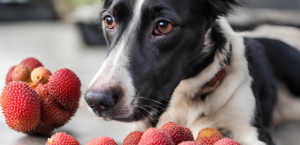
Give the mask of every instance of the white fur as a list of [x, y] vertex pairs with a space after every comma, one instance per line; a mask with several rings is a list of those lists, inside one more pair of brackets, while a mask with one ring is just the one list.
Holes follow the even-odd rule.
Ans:
[[[160, 118], [157, 128], [161, 126], [167, 122], [172, 121], [178, 124], [189, 127], [195, 136], [202, 129], [208, 127], [228, 129], [232, 134], [232, 138], [244, 145], [264, 145], [266, 144], [258, 140], [258, 134], [256, 128], [252, 127], [251, 123], [254, 117], [255, 107], [256, 106], [255, 99], [251, 89], [251, 83], [252, 79], [249, 74], [247, 61], [245, 57], [245, 47], [243, 42], [243, 38], [233, 32], [233, 31], [227, 22], [224, 18], [220, 18], [218, 21], [224, 31], [226, 36], [228, 39], [228, 43], [226, 49], [230, 50], [230, 44], [232, 45], [231, 60], [230, 65], [226, 66], [220, 62], [224, 60], [225, 56], [222, 56], [221, 53], [216, 53], [215, 59], [213, 63], [195, 77], [183, 80], [175, 90], [168, 108]], [[221, 68], [225, 68], [225, 76], [215, 91], [208, 95], [205, 102], [194, 99], [194, 96], [201, 91], [202, 86], [216, 75]]]
[[[130, 46], [125, 45], [132, 39], [129, 34], [135, 32], [136, 27], [140, 26], [141, 14], [141, 10], [144, 0], [138, 0], [135, 5], [133, 14], [134, 14], [133, 18], [131, 22], [121, 38], [120, 37], [119, 43], [115, 46], [106, 59], [102, 65], [99, 71], [93, 79], [91, 83], [89, 88], [92, 89], [94, 88], [99, 90], [103, 90], [111, 88], [116, 86], [120, 86], [123, 90], [125, 94], [121, 99], [123, 103], [122, 107], [131, 110], [126, 114], [123, 115], [131, 116], [134, 111], [134, 107], [130, 106], [133, 100], [135, 93], [135, 89], [133, 85], [133, 81], [127, 68], [129, 60], [128, 51], [126, 51]], [[122, 110], [122, 108], [119, 109]]]
[[299, 96], [296, 96], [291, 93], [286, 86], [286, 85], [280, 82], [277, 83], [278, 97], [278, 102], [275, 107], [274, 114], [274, 124], [277, 125], [285, 121], [299, 121], [300, 119], [300, 101]]
[[267, 38], [276, 39], [282, 41], [299, 50], [300, 52], [300, 40], [299, 42], [300, 34], [300, 30], [297, 28], [285, 26], [264, 25], [257, 27], [254, 31], [244, 32], [240, 32], [239, 34], [244, 37], [257, 38]]

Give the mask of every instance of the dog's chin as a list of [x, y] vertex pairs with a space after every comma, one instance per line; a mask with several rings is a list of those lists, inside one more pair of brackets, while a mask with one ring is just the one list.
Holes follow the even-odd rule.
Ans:
[[[140, 121], [146, 118], [141, 118], [140, 116], [136, 115], [128, 115], [130, 116], [126, 115], [126, 116], [123, 114], [113, 114], [108, 112], [104, 112], [100, 113], [96, 111], [94, 111], [94, 113], [96, 116], [101, 118], [105, 120], [106, 121], [116, 121], [128, 123]], [[133, 114], [135, 114], [134, 112]]]

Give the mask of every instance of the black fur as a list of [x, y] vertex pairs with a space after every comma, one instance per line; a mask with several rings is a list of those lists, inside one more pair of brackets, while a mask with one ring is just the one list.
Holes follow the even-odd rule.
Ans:
[[[222, 63], [230, 65], [231, 49], [228, 53], [225, 47], [228, 43], [227, 39], [216, 20], [218, 16], [225, 16], [232, 10], [232, 6], [238, 5], [236, 0], [163, 0], [145, 0], [141, 10], [141, 22], [134, 25], [135, 29], [126, 36], [126, 45], [124, 49], [129, 60], [126, 64], [126, 71], [129, 71], [136, 94], [132, 96], [133, 100], [130, 104], [140, 106], [135, 108], [133, 116], [127, 117], [122, 116], [122, 110], [117, 113], [101, 109], [99, 114], [103, 114], [110, 119], [127, 122], [140, 121], [148, 121], [154, 128], [157, 124], [159, 118], [168, 106], [172, 95], [175, 89], [182, 80], [193, 77], [200, 73], [214, 61], [216, 52], [221, 53], [227, 57]], [[296, 88], [300, 88], [300, 68], [293, 68], [297, 65], [286, 65], [295, 63], [300, 64], [300, 53], [285, 44], [281, 42], [267, 39], [253, 39], [245, 38], [246, 53], [245, 55], [248, 61], [249, 73], [253, 79], [252, 86], [252, 90], [256, 99], [256, 107], [255, 118], [253, 118], [252, 125], [258, 129], [259, 139], [270, 145], [274, 144], [270, 131], [272, 123], [274, 103], [276, 102], [276, 88], [274, 80], [273, 71], [276, 77], [287, 84], [290, 90], [295, 94], [300, 96], [300, 91]], [[109, 55], [120, 43], [134, 16], [133, 11], [136, 0], [104, 0], [104, 9], [101, 13], [102, 21], [108, 16], [113, 18], [116, 24], [114, 30], [105, 29], [105, 33], [109, 46]], [[154, 35], [154, 29], [156, 29], [156, 24], [161, 20], [165, 20], [170, 22], [174, 26], [172, 32], [163, 36]], [[209, 52], [203, 52], [205, 47], [204, 42], [205, 36], [210, 29], [211, 31], [208, 36], [213, 45], [209, 48]], [[206, 94], [195, 98], [204, 101], [207, 96]], [[124, 91], [120, 94], [124, 95]]]
[[270, 63], [274, 73], [277, 79], [287, 85], [287, 86], [291, 93], [292, 93], [297, 96], [300, 96], [300, 66], [299, 68], [300, 60], [300, 52], [288, 45], [278, 40], [269, 39], [263, 38], [257, 38], [256, 40], [260, 42], [261, 44], [265, 46], [265, 53]]
[[264, 47], [256, 41], [252, 39], [246, 38], [245, 37], [244, 41], [246, 48], [246, 57], [248, 61], [248, 66], [250, 74], [253, 79], [252, 84], [252, 90], [256, 99], [256, 115], [252, 125], [259, 129], [258, 130], [260, 139], [269, 145], [274, 144], [271, 135], [270, 130], [272, 126], [273, 110], [277, 95], [276, 92], [276, 87], [272, 70], [268, 61], [265, 56]]

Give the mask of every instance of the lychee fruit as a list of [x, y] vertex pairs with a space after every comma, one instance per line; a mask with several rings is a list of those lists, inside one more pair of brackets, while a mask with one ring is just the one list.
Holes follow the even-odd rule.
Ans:
[[141, 131], [137, 131], [133, 132], [128, 135], [127, 136], [124, 140], [123, 143], [123, 145], [138, 145], [139, 142], [143, 134], [143, 132]]
[[117, 145], [117, 144], [112, 138], [108, 137], [97, 137], [99, 138], [95, 138], [91, 140], [91, 141], [86, 144], [87, 145]]
[[198, 142], [194, 141], [185, 141], [178, 144], [179, 145], [202, 145]]
[[223, 138], [221, 139], [214, 144], [215, 145], [239, 145], [241, 144], [231, 139], [227, 138]]
[[140, 139], [139, 145], [175, 145], [173, 141], [172, 140], [171, 136], [167, 132], [153, 128], [149, 128], [142, 136], [141, 141]]
[[54, 98], [55, 96], [56, 101], [65, 108], [69, 110], [76, 110], [78, 107], [79, 101], [81, 94], [80, 90], [81, 84], [80, 80], [79, 79], [75, 73], [69, 69], [65, 68], [64, 68], [55, 72], [49, 79], [49, 85], [50, 87], [49, 92]]
[[215, 136], [207, 137], [203, 137], [197, 138], [197, 140], [196, 141], [200, 143], [202, 145], [214, 145], [214, 143], [215, 143], [224, 137], [221, 135], [213, 135]]
[[183, 133], [183, 136], [182, 141], [194, 141], [194, 138], [192, 133], [190, 129], [182, 126], [179, 126], [181, 129]]
[[165, 124], [161, 127], [158, 129], [164, 131], [170, 134], [170, 136], [171, 136], [174, 143], [177, 144], [183, 141], [182, 138], [183, 140], [183, 131], [181, 129], [176, 123], [172, 122], [169, 122]]
[[204, 128], [206, 129], [202, 129], [198, 134], [197, 138], [204, 137], [210, 137], [216, 135], [221, 135], [221, 134], [218, 130], [211, 128]]
[[33, 129], [29, 131], [27, 131], [24, 133], [31, 134], [39, 134], [39, 135], [41, 134], [46, 135], [48, 134], [55, 129], [55, 127], [51, 125], [44, 123], [43, 120], [40, 120], [40, 121], [37, 126]]
[[31, 73], [31, 81], [34, 83], [39, 83], [46, 84], [48, 82], [49, 78], [49, 76], [51, 76], [52, 75], [50, 71], [49, 70], [44, 68], [45, 67], [37, 67], [39, 68], [35, 68]]
[[42, 63], [38, 60], [32, 57], [28, 58], [27, 58], [23, 60], [20, 64], [28, 66], [28, 67], [30, 70], [34, 70], [34, 69], [39, 67], [43, 67]]
[[47, 84], [31, 83], [29, 85], [35, 90], [41, 100], [45, 100], [49, 98], [53, 98], [49, 93], [49, 85]]
[[59, 105], [55, 100], [55, 98], [49, 94], [49, 88], [48, 84], [38, 84], [38, 86], [36, 86], [34, 90], [36, 91], [39, 96], [41, 100], [41, 109], [42, 111], [41, 116], [41, 120], [42, 122], [55, 127], [60, 127], [67, 123], [74, 114], [75, 114], [76, 110], [71, 111], [67, 110]]
[[4, 116], [9, 127], [17, 131], [24, 132], [32, 130], [38, 124], [41, 112], [40, 111], [41, 106], [40, 105], [40, 101], [36, 92], [31, 88], [29, 86], [26, 82], [18, 81], [20, 82], [13, 82], [9, 83], [2, 93], [0, 101]]
[[17, 65], [12, 73], [12, 81], [19, 81], [30, 82], [30, 77], [31, 71], [27, 66], [23, 65], [18, 65], [18, 67]]
[[57, 133], [51, 136], [50, 140], [49, 138], [46, 144], [47, 145], [80, 145], [79, 141], [77, 140], [73, 137], [65, 133], [60, 132], [58, 133]]
[[12, 78], [12, 73], [14, 70], [16, 66], [12, 66], [9, 70], [6, 76], [6, 85], [9, 83], [13, 81]]
[[63, 108], [52, 99], [48, 99], [43, 101], [42, 102], [42, 111], [41, 120], [44, 122], [57, 128], [62, 126], [66, 124], [70, 119], [75, 114], [76, 110], [74, 111], [69, 111]]

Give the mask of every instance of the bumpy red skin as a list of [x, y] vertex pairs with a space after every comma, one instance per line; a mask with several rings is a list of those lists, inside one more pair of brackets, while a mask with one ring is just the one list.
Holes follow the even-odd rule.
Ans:
[[16, 66], [12, 66], [9, 70], [6, 76], [6, 85], [11, 82], [12, 82], [12, 74]]
[[173, 142], [171, 137], [167, 132], [153, 128], [149, 128], [143, 135], [139, 143], [139, 145], [175, 145], [174, 142]]
[[177, 144], [185, 140], [183, 140], [184, 135], [182, 130], [176, 123], [172, 122], [169, 122], [165, 124], [158, 130], [160, 130], [164, 131], [170, 134], [174, 143]]
[[9, 127], [17, 131], [24, 132], [30, 131], [36, 127], [39, 121], [40, 115], [41, 106], [40, 105], [40, 101], [36, 92], [31, 88], [30, 88], [28, 84], [20, 81], [21, 82], [12, 82], [8, 84], [1, 96], [0, 103], [7, 123]]
[[183, 127], [184, 126], [179, 126], [181, 129], [183, 133], [183, 136], [182, 141], [194, 141], [194, 138], [192, 133], [189, 128]]
[[78, 141], [73, 137], [64, 133], [61, 132], [59, 133], [54, 134], [52, 137], [51, 136], [52, 142], [49, 141], [51, 139], [48, 139], [48, 142], [47, 141], [46, 145], [80, 145], [79, 141]]
[[136, 131], [131, 133], [124, 139], [123, 144], [124, 145], [138, 145], [139, 142], [143, 134], [143, 132], [141, 131]]
[[95, 138], [86, 144], [87, 145], [117, 145], [117, 144], [112, 138], [106, 137], [97, 137], [99, 138]]
[[49, 92], [54, 98], [55, 96], [55, 100], [66, 109], [72, 111], [76, 110], [77, 109], [79, 105], [79, 100], [81, 95], [80, 86], [81, 88], [81, 83], [79, 79], [75, 73], [68, 69], [64, 68], [57, 71], [50, 77], [49, 82], [48, 82], [50, 87]]
[[224, 137], [221, 135], [215, 135], [211, 137], [201, 137], [197, 138], [197, 140], [196, 141], [200, 143], [202, 145], [213, 145], [218, 141]]
[[221, 139], [214, 144], [215, 145], [239, 145], [241, 144], [231, 139], [227, 138], [223, 138]]
[[32, 133], [46, 134], [50, 132], [54, 129], [60, 127], [64, 125], [69, 121], [72, 116], [74, 116], [76, 110], [74, 111], [69, 111], [60, 106], [56, 101], [55, 103], [55, 98], [49, 94], [49, 88], [48, 84], [42, 85], [44, 84], [39, 84], [35, 87], [34, 91], [35, 90], [39, 96], [41, 100], [41, 111], [42, 111], [39, 125], [38, 125], [37, 129], [35, 129], [31, 132], [29, 133], [34, 134]]
[[179, 144], [177, 145], [202, 145], [198, 142], [194, 141], [185, 141], [183, 142], [182, 142]]
[[32, 57], [28, 58], [27, 58], [23, 60], [20, 64], [28, 66], [28, 67], [30, 70], [34, 70], [34, 69], [39, 67], [43, 67], [43, 64], [38, 60]]

